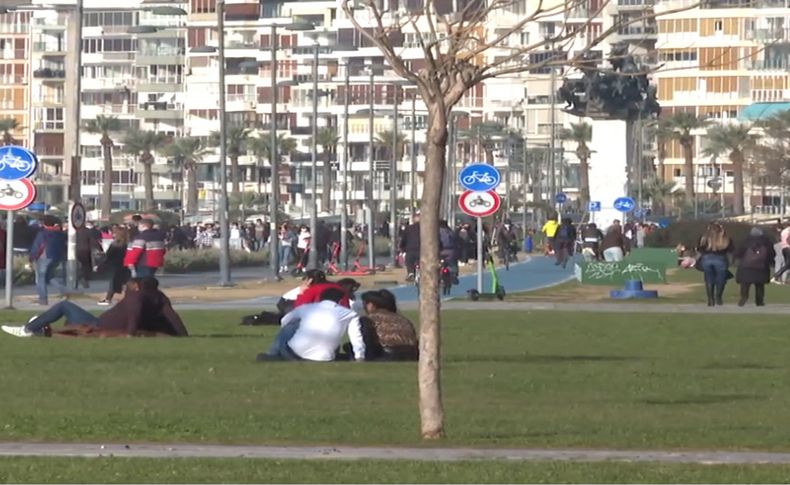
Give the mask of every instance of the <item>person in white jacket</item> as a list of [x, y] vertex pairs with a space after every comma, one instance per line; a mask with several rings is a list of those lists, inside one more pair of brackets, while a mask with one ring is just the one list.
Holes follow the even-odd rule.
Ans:
[[294, 361], [301, 360], [323, 362], [335, 360], [336, 352], [342, 342], [344, 336], [347, 332], [356, 361], [364, 361], [365, 345], [362, 334], [359, 314], [339, 304], [345, 295], [341, 289], [328, 288], [321, 295], [322, 302], [302, 305], [285, 315], [281, 321], [282, 327], [268, 352], [257, 355], [257, 361], [275, 361], [279, 360]]

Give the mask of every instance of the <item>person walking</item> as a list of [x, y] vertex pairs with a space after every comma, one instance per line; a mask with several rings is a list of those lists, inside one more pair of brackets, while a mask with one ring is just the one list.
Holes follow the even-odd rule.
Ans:
[[790, 224], [788, 226], [782, 229], [779, 235], [779, 240], [777, 244], [780, 246], [781, 253], [781, 257], [783, 261], [782, 267], [776, 271], [773, 280], [774, 283], [783, 284], [786, 278], [784, 276], [788, 269], [790, 269]]
[[542, 231], [545, 235], [546, 247], [546, 255], [550, 255], [554, 252], [556, 252], [555, 243], [555, 239], [556, 233], [559, 227], [559, 224], [556, 219], [556, 215], [552, 214], [543, 226]]
[[288, 273], [288, 269], [293, 257], [294, 248], [296, 241], [296, 236], [289, 227], [287, 223], [283, 223], [280, 227], [278, 236], [279, 240], [279, 273]]
[[738, 302], [738, 306], [744, 306], [748, 300], [751, 286], [755, 285], [755, 302], [757, 306], [764, 306], [765, 285], [770, 281], [770, 267], [776, 254], [771, 241], [766, 237], [761, 229], [754, 227], [751, 231], [743, 246], [736, 253], [736, 257], [739, 261], [736, 277], [736, 281], [740, 286], [740, 298]]
[[125, 256], [124, 264], [130, 271], [132, 276], [141, 278], [154, 276], [158, 269], [164, 266], [165, 254], [165, 236], [163, 232], [154, 228], [154, 222], [150, 219], [142, 219], [139, 224], [139, 232], [130, 245]]
[[558, 228], [555, 234], [555, 243], [554, 241], [556, 260], [555, 265], [560, 266], [561, 265], [563, 269], [566, 268], [568, 260], [572, 256], [577, 235], [576, 229], [574, 227], [570, 218], [564, 218], [561, 224]]
[[122, 293], [125, 285], [131, 277], [131, 273], [129, 269], [124, 266], [124, 260], [127, 250], [129, 240], [128, 229], [124, 226], [115, 226], [112, 231], [113, 239], [106, 252], [105, 259], [102, 265], [102, 270], [107, 271], [110, 279], [106, 296], [97, 303], [101, 306], [109, 306], [112, 302], [114, 295]]
[[401, 251], [405, 253], [405, 263], [407, 276], [406, 281], [414, 281], [418, 262], [419, 262], [421, 242], [420, 235], [420, 215], [418, 211], [413, 217], [413, 222], [406, 229], [401, 237], [400, 246]]
[[53, 216], [45, 216], [42, 221], [42, 227], [35, 236], [30, 252], [30, 260], [35, 269], [35, 279], [39, 305], [48, 305], [48, 286], [51, 282], [58, 288], [61, 294], [65, 294], [65, 283], [55, 278], [55, 271], [65, 262], [66, 250], [66, 236], [61, 226], [60, 220]]
[[95, 231], [92, 223], [87, 223], [82, 227], [76, 230], [76, 257], [79, 269], [77, 281], [74, 284], [82, 283], [83, 288], [89, 288], [90, 284], [90, 280], [93, 274], [93, 256], [94, 252], [103, 253], [103, 249], [100, 242], [99, 237]]
[[700, 239], [697, 248], [700, 257], [697, 264], [704, 274], [707, 299], [707, 306], [723, 305], [723, 295], [728, 276], [729, 256], [733, 249], [733, 243], [722, 225], [718, 223], [712, 223], [707, 227], [706, 231]]
[[623, 235], [622, 228], [619, 224], [613, 224], [607, 228], [606, 234], [603, 238], [601, 244], [601, 251], [606, 262], [618, 262], [623, 260], [624, 256], [627, 251], [626, 240]]

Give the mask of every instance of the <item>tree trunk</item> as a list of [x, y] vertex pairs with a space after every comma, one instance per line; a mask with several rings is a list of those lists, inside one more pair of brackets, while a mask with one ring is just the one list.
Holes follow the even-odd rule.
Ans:
[[231, 181], [232, 185], [231, 188], [231, 192], [237, 194], [239, 193], [240, 183], [240, 176], [239, 171], [238, 156], [230, 156], [231, 166]]
[[[733, 151], [730, 155], [730, 159], [733, 164], [733, 168], [734, 178], [733, 182], [734, 186], [734, 215], [741, 215], [745, 212], [744, 201], [744, 185], [743, 162], [743, 154], [739, 151]], [[725, 190], [723, 183], [721, 190]]]
[[325, 153], [322, 170], [323, 186], [322, 192], [321, 207], [323, 211], [330, 211], [331, 200], [332, 176], [332, 171], [330, 163], [331, 152], [325, 148], [324, 153]]
[[695, 194], [694, 187], [694, 171], [692, 146], [691, 143], [683, 143], [682, 147], [685, 160], [684, 166], [685, 188], [686, 195], [689, 201], [693, 203], [693, 199]]
[[150, 211], [154, 209], [154, 195], [153, 184], [152, 165], [152, 161], [146, 160], [142, 161], [144, 168], [144, 188], [145, 192], [144, 209], [146, 211]]
[[589, 170], [589, 164], [588, 159], [585, 155], [578, 158], [580, 163], [579, 168], [580, 169], [579, 176], [580, 181], [581, 195], [582, 209], [586, 211], [588, 202], [590, 202]]
[[187, 214], [194, 215], [198, 213], [198, 198], [197, 175], [197, 168], [196, 164], [192, 164], [188, 170], [187, 168], [187, 182], [188, 186], [187, 199]]
[[[421, 205], [420, 236], [421, 241], [420, 258], [420, 299], [419, 303], [420, 317], [420, 350], [418, 370], [419, 402], [421, 421], [421, 432], [424, 439], [438, 439], [444, 436], [444, 417], [441, 390], [440, 332], [439, 255], [439, 226], [442, 190], [423, 190]], [[442, 186], [446, 167], [446, 152], [448, 133], [446, 115], [439, 105], [429, 105], [429, 127], [427, 133], [427, 151], [424, 181], [426, 187], [438, 188]]]
[[112, 191], [113, 175], [112, 152], [112, 142], [108, 143], [102, 143], [103, 147], [103, 184], [100, 204], [101, 216], [102, 220], [110, 220], [112, 208]]

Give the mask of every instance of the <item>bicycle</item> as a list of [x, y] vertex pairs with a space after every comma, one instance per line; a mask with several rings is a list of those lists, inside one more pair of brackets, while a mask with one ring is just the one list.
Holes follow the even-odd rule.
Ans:
[[463, 179], [463, 183], [468, 185], [473, 184], [477, 182], [487, 185], [492, 185], [496, 182], [495, 178], [488, 173], [481, 173], [474, 171], [469, 175], [465, 176]]
[[11, 155], [11, 151], [9, 148], [1, 158], [0, 156], [0, 170], [3, 170], [7, 167], [20, 171], [28, 171], [32, 167], [32, 163], [28, 161], [24, 160], [19, 157], [15, 157]]

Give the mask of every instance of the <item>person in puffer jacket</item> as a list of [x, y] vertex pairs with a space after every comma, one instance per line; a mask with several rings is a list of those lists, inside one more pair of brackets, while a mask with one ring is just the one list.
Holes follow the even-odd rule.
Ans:
[[143, 219], [139, 225], [139, 231], [129, 246], [124, 259], [124, 266], [129, 269], [133, 277], [151, 277], [155, 275], [158, 269], [164, 265], [165, 251], [165, 236], [163, 232], [153, 227], [154, 225], [152, 219]]

